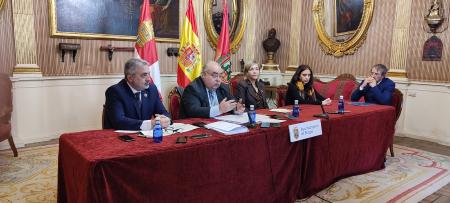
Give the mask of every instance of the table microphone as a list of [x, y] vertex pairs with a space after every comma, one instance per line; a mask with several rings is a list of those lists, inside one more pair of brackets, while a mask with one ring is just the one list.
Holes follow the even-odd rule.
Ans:
[[322, 114], [318, 114], [312, 115], [315, 117], [327, 119], [329, 119], [329, 115], [328, 114], [324, 109], [323, 105], [322, 104], [320, 105], [322, 112]]

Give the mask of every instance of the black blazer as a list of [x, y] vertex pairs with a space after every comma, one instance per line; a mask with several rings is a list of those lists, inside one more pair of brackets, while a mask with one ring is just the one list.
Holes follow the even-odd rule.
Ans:
[[[246, 79], [240, 81], [237, 86], [237, 91], [235, 95], [235, 96], [237, 100], [241, 99], [247, 110], [250, 108], [250, 105], [254, 105], [255, 109], [261, 109], [268, 108], [267, 102], [266, 101], [263, 82], [259, 79], [256, 83], [259, 93], [256, 92], [252, 85], [250, 80]], [[258, 103], [258, 94], [260, 94], [262, 98], [262, 101]]]
[[[210, 109], [209, 102], [205, 86], [201, 76], [200, 76], [190, 83], [185, 89], [181, 98], [180, 118], [191, 118], [196, 117], [205, 118], [209, 118], [210, 113]], [[219, 104], [226, 96], [227, 100], [235, 98], [230, 94], [229, 90], [229, 86], [222, 83], [216, 91], [217, 96]]]
[[155, 85], [151, 84], [148, 88], [142, 91], [141, 102], [142, 100], [142, 106], [140, 110], [138, 101], [124, 78], [118, 83], [108, 88], [105, 93], [106, 99], [105, 107], [104, 124], [103, 123], [105, 129], [130, 130], [140, 130], [143, 121], [151, 119], [156, 114], [163, 114], [169, 117], [169, 114], [166, 110], [160, 99], [158, 91]]
[[311, 104], [320, 105], [325, 98], [322, 96], [315, 90], [315, 95], [316, 99], [314, 101], [314, 98], [306, 94], [305, 93], [305, 98], [302, 98], [296, 85], [294, 84], [288, 83], [288, 89], [286, 93], [286, 102], [285, 100], [286, 105], [292, 105], [294, 104], [294, 100], [298, 100], [299, 104]]

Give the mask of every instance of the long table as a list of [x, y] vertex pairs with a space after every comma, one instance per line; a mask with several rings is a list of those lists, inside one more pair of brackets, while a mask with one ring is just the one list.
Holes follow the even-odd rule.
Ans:
[[[346, 109], [352, 112], [344, 115], [330, 115], [330, 119], [321, 119], [323, 135], [298, 142], [290, 143], [288, 125], [317, 119], [312, 116], [321, 112], [320, 106], [302, 105], [300, 118], [292, 120], [288, 120], [279, 127], [250, 129], [248, 133], [228, 136], [206, 129], [201, 129], [165, 137], [162, 143], [157, 144], [148, 139], [132, 135], [137, 141], [125, 143], [117, 138], [119, 134], [109, 130], [98, 130], [65, 134], [60, 137], [58, 171], [58, 202], [293, 202], [297, 199], [309, 196], [325, 188], [339, 179], [376, 170], [383, 169], [386, 150], [392, 141], [394, 132], [395, 112], [393, 107], [377, 105], [362, 107], [347, 105]], [[204, 139], [189, 139], [187, 144], [175, 144], [177, 137], [194, 135], [200, 133], [209, 133], [211, 137]], [[201, 121], [213, 123], [214, 119], [189, 119], [181, 122], [190, 123]], [[278, 114], [265, 110], [259, 110], [260, 114]], [[325, 108], [331, 111], [338, 109], [335, 104]]]

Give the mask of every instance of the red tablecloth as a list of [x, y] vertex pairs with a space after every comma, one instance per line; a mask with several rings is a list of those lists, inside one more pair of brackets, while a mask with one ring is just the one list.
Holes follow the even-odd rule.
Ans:
[[[320, 106], [303, 105], [300, 118], [286, 121], [279, 128], [256, 128], [247, 133], [237, 135], [227, 136], [205, 129], [198, 129], [190, 132], [164, 137], [163, 143], [155, 144], [152, 140], [132, 135], [137, 140], [133, 142], [123, 142], [116, 137], [120, 134], [110, 131], [89, 131], [62, 135], [60, 139], [58, 186], [58, 202], [292, 202], [296, 199], [313, 194], [341, 178], [380, 169], [384, 166], [384, 154], [394, 134], [394, 111], [393, 107], [376, 105], [365, 107], [345, 106], [352, 112], [344, 115], [331, 115], [329, 120], [322, 120], [323, 135], [300, 142], [290, 143], [288, 135], [288, 125], [314, 119], [313, 114], [320, 113]], [[189, 139], [187, 144], [175, 144], [176, 137], [207, 132], [211, 137], [197, 140]], [[201, 119], [191, 119], [182, 121], [189, 124]], [[275, 114], [264, 109], [258, 113]], [[335, 110], [337, 106], [328, 106], [328, 110]], [[215, 121], [210, 119], [204, 122]]]

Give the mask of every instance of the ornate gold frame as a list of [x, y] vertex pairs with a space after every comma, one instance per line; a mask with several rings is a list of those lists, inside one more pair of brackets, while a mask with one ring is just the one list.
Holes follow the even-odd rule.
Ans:
[[[120, 40], [136, 41], [136, 36], [119, 35], [99, 34], [86, 33], [72, 32], [58, 32], [57, 29], [56, 8], [55, 1], [57, 0], [48, 0], [49, 20], [50, 32], [50, 36], [53, 37], [79, 38], [86, 39], [97, 39]], [[180, 43], [179, 39], [165, 38], [156, 38], [156, 41], [159, 42]]]
[[354, 54], [357, 50], [364, 42], [367, 36], [367, 32], [372, 19], [374, 7], [374, 0], [364, 0], [364, 9], [363, 13], [362, 20], [356, 32], [350, 39], [343, 42], [335, 42], [327, 33], [323, 25], [324, 0], [314, 0], [313, 5], [313, 16], [314, 22], [322, 50], [328, 54], [331, 54], [337, 57], [340, 57], [344, 55], [349, 55]]
[[[242, 0], [242, 6], [240, 12], [241, 17], [242, 21], [238, 22], [239, 19], [235, 16], [233, 16], [231, 30], [229, 34], [231, 39], [230, 38], [231, 43], [230, 46], [231, 52], [234, 53], [238, 51], [240, 46], [240, 43], [243, 37], [245, 30], [247, 18], [247, 0]], [[204, 0], [204, 19], [205, 29], [207, 33], [209, 43], [213, 49], [216, 49], [220, 33], [218, 33], [215, 31], [211, 16], [212, 16], [212, 4], [214, 0]], [[237, 8], [238, 0], [233, 0], [233, 13], [237, 13]]]
[[2, 9], [5, 2], [5, 0], [0, 0], [0, 11]]

